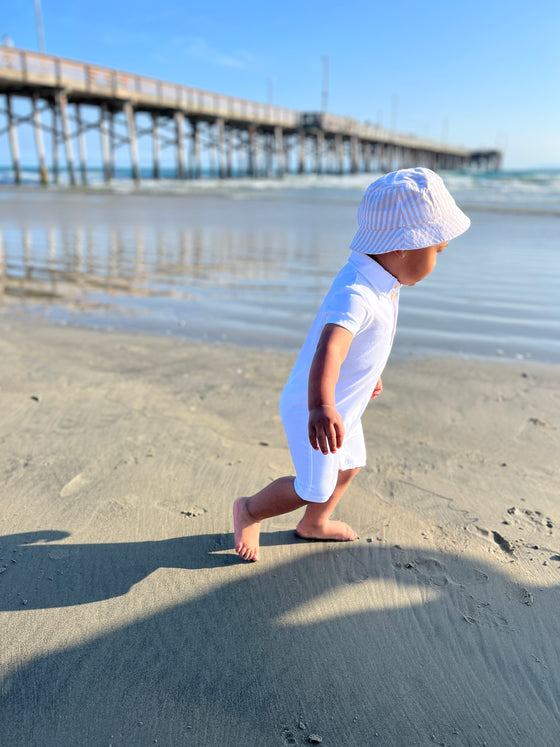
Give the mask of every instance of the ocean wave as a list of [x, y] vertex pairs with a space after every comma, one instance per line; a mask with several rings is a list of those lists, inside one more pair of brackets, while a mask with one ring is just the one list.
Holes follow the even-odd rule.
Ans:
[[[138, 184], [131, 179], [129, 170], [117, 171], [117, 178], [107, 184], [101, 170], [91, 170], [88, 174], [88, 184], [70, 188], [67, 175], [62, 170], [59, 184], [50, 184], [46, 189], [59, 192], [74, 191], [99, 193], [190, 196], [195, 195], [217, 195], [237, 200], [264, 199], [291, 199], [358, 204], [366, 187], [381, 174], [375, 172], [355, 174], [321, 174], [285, 175], [279, 178], [246, 178], [221, 179], [208, 176], [195, 180], [176, 180], [171, 172], [165, 173], [165, 177], [157, 181], [147, 174]], [[560, 170], [529, 170], [486, 173], [462, 172], [442, 172], [442, 176], [458, 204], [465, 209], [555, 215], [560, 214]], [[36, 169], [24, 168], [22, 174], [23, 189], [40, 187], [40, 177]], [[10, 168], [0, 168], [0, 187], [3, 192], [22, 188], [13, 186], [13, 174]]]

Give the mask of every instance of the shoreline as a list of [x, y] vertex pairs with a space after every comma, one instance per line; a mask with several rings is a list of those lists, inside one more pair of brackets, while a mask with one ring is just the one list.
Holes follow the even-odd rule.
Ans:
[[558, 574], [560, 559], [557, 457], [560, 440], [560, 367], [530, 361], [482, 361], [444, 358], [389, 362], [384, 377], [384, 393], [363, 415], [368, 461], [335, 513], [359, 532], [355, 543], [306, 543], [294, 538], [295, 514], [276, 518], [263, 526], [261, 560], [256, 565], [239, 561], [233, 549], [232, 500], [292, 470], [278, 411], [278, 396], [294, 360], [293, 354], [135, 333], [104, 332], [0, 315], [0, 425], [3, 531], [0, 540], [3, 700], [0, 708], [6, 741], [13, 745], [97, 744], [305, 744], [314, 733], [327, 745], [375, 744], [555, 744], [560, 724], [555, 705], [560, 696]]
[[[216, 345], [251, 351], [266, 351], [296, 357], [305, 338], [300, 334], [289, 335], [281, 330], [276, 330], [277, 337], [272, 344], [264, 341], [272, 335], [270, 328], [263, 329], [254, 343], [248, 334], [242, 340], [230, 339], [225, 334], [220, 338], [208, 328], [197, 337], [186, 332], [182, 322], [160, 321], [150, 324], [151, 316], [150, 309], [146, 308], [143, 313], [117, 307], [111, 308], [100, 302], [87, 304], [82, 299], [66, 299], [58, 305], [46, 304], [33, 298], [22, 300], [8, 294], [0, 308], [0, 320], [38, 327], [43, 325], [103, 334], [118, 334], [168, 339], [187, 344]], [[504, 364], [523, 364], [558, 368], [555, 351], [549, 351], [547, 360], [534, 357], [532, 353], [516, 353], [517, 345], [508, 341], [500, 344], [496, 341], [476, 342], [473, 350], [455, 341], [448, 341], [445, 348], [429, 335], [425, 341], [416, 340], [417, 331], [406, 327], [401, 322], [389, 361], [396, 362], [416, 362], [426, 360], [444, 360]], [[92, 315], [99, 311], [101, 316], [96, 319]]]

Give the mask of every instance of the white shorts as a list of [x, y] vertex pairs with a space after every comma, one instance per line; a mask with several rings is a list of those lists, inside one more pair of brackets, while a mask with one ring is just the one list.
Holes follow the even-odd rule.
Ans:
[[327, 501], [334, 492], [340, 471], [362, 467], [366, 465], [366, 449], [361, 422], [359, 420], [345, 435], [342, 447], [333, 454], [324, 454], [311, 448], [308, 436], [308, 417], [305, 411], [291, 409], [281, 413], [296, 474], [294, 486], [297, 495], [304, 501], [321, 503]]

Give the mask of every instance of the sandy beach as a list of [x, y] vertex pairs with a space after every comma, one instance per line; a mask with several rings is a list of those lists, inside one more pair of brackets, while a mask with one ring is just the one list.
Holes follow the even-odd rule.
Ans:
[[262, 559], [257, 565], [239, 561], [232, 548], [232, 499], [292, 470], [276, 405], [294, 357], [288, 353], [195, 343], [163, 337], [67, 328], [16, 315], [0, 315], [0, 468], [2, 472], [0, 562], [2, 701], [2, 742], [7, 745], [299, 745], [556, 745], [560, 728], [559, 512], [560, 369], [537, 364], [436, 359], [388, 364], [382, 397], [372, 404], [364, 420], [369, 461], [336, 512], [360, 533], [355, 543], [306, 543], [293, 536], [294, 515], [264, 525]]

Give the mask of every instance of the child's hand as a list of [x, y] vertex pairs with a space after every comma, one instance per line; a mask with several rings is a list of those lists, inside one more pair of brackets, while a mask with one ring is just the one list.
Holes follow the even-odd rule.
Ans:
[[381, 394], [383, 388], [382, 385], [382, 381], [380, 377], [371, 396], [371, 399], [374, 399]]
[[342, 418], [334, 406], [323, 405], [312, 409], [309, 413], [308, 430], [310, 445], [316, 450], [321, 450], [323, 454], [334, 453], [342, 446], [345, 431]]

